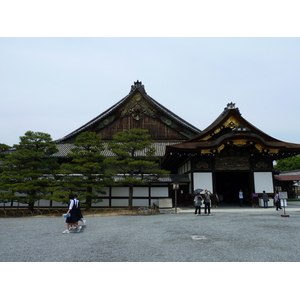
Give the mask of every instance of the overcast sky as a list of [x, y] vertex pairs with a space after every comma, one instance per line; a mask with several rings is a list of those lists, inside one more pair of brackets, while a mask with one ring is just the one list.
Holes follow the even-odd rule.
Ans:
[[[49, 133], [55, 141], [83, 125], [109, 108], [129, 93], [131, 85], [137, 80], [142, 81], [148, 94], [163, 105], [198, 128], [203, 130], [215, 120], [229, 102], [235, 103], [244, 118], [271, 136], [287, 142], [300, 143], [299, 127], [300, 90], [299, 79], [300, 68], [299, 1], [293, 0], [216, 0], [212, 1], [190, 0], [181, 1], [171, 0], [112, 0], [108, 1], [90, 0], [81, 1], [67, 0], [16, 0], [0, 2], [0, 143], [11, 145], [19, 143], [19, 137], [29, 130]], [[241, 284], [256, 270], [234, 265], [231, 272], [241, 274]], [[212, 277], [216, 272], [227, 277], [229, 268], [220, 269], [210, 265], [203, 271]], [[170, 278], [170, 284], [176, 280], [172, 272], [166, 274], [164, 267], [161, 279]], [[273, 276], [274, 271], [282, 270], [277, 264], [270, 267], [267, 276]], [[119, 281], [126, 289], [128, 284], [123, 275]], [[41, 277], [40, 285], [47, 281], [49, 272]], [[228, 285], [225, 279], [222, 287], [219, 292], [225, 291]], [[142, 272], [144, 282], [150, 279]], [[112, 265], [105, 269], [110, 275]], [[120, 270], [116, 269], [113, 275], [120, 274]], [[128, 271], [126, 266], [121, 276]], [[5, 273], [14, 269], [8, 267]], [[106, 286], [113, 282], [108, 280]], [[188, 290], [184, 290], [185, 297]]]
[[[142, 81], [148, 95], [202, 131], [215, 120], [229, 102], [235, 103], [244, 117], [255, 126], [273, 137], [287, 142], [300, 143], [299, 127], [300, 89], [300, 37], [171, 37], [177, 34], [171, 31], [170, 37], [67, 37], [23, 37], [19, 37], [18, 31], [13, 31], [11, 35], [2, 34], [0, 38], [0, 143], [11, 145], [19, 143], [19, 137], [29, 130], [49, 133], [54, 140], [61, 138], [80, 127], [112, 106], [129, 93], [132, 84], [137, 80]], [[137, 14], [137, 28], [142, 27], [141, 16]], [[43, 30], [39, 35], [34, 31], [28, 36], [43, 36]], [[60, 36], [58, 31], [54, 31], [53, 36]], [[68, 36], [81, 35], [79, 31]], [[148, 16], [148, 22], [154, 16]], [[18, 29], [23, 28], [24, 22]], [[125, 15], [128, 20], [133, 19]], [[34, 28], [39, 28], [37, 23]]]

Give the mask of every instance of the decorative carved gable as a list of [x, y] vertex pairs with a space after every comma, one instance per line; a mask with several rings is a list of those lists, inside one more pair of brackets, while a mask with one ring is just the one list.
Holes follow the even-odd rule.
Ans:
[[92, 131], [102, 135], [103, 140], [110, 140], [114, 134], [120, 131], [127, 130], [134, 128], [147, 129], [149, 132], [153, 140], [162, 141], [182, 141], [190, 139], [197, 134], [200, 130], [179, 117], [150, 97], [147, 94], [144, 87], [140, 81], [136, 81], [132, 86], [129, 94], [106, 111], [86, 124], [81, 127], [60, 140], [56, 141], [58, 143], [73, 143], [76, 139], [77, 135], [84, 131]]

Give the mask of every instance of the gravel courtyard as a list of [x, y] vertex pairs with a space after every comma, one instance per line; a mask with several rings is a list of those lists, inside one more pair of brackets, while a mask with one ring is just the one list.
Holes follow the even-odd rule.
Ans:
[[282, 217], [283, 212], [278, 212], [274, 209], [229, 207], [225, 208], [212, 208], [212, 216], [202, 214], [196, 217], [191, 209], [179, 209], [177, 214], [171, 211], [155, 215], [129, 215], [98, 217], [86, 217], [87, 224], [79, 233], [61, 234], [65, 227], [65, 220], [61, 217], [38, 217], [0, 218], [1, 245], [0, 262], [300, 262], [300, 236], [299, 232], [300, 222], [300, 206], [295, 204], [289, 204], [285, 212], [290, 217]]

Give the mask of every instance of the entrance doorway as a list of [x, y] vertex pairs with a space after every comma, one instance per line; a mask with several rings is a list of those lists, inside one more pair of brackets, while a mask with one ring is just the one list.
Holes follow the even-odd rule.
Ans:
[[251, 198], [250, 195], [251, 187], [250, 176], [250, 172], [215, 172], [215, 189], [219, 196], [220, 205], [224, 204], [239, 205], [239, 198], [238, 196], [240, 188], [243, 190], [244, 201], [244, 205], [250, 205]]

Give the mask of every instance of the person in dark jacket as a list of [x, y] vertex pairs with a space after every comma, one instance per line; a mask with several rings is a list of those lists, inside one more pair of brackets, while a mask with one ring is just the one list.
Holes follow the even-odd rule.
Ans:
[[[201, 214], [201, 207], [203, 198], [202, 197], [199, 192], [195, 197], [194, 199], [195, 207], [195, 214], [197, 217], [200, 213]], [[199, 213], [197, 213], [198, 211]]]
[[210, 197], [211, 193], [210, 191], [206, 189], [205, 191], [204, 200], [205, 209], [205, 213], [206, 215], [208, 211], [208, 215], [211, 215], [210, 211], [211, 201]]
[[274, 201], [276, 209], [276, 210], [280, 210], [282, 209], [281, 207], [280, 198], [278, 192], [279, 191], [275, 191]]

